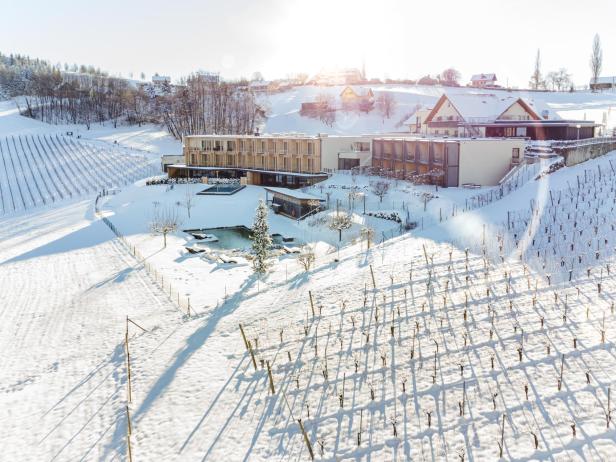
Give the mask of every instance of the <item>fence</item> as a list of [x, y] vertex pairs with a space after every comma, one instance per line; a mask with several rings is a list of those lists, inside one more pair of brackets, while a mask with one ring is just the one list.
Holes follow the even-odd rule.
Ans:
[[154, 281], [169, 297], [172, 302], [177, 305], [181, 311], [186, 311], [187, 315], [191, 316], [191, 310], [190, 297], [181, 294], [179, 290], [172, 285], [170, 281], [166, 281], [163, 274], [151, 263], [147, 261], [147, 258], [137, 249], [135, 245], [131, 244], [111, 221], [100, 213], [99, 202], [101, 198], [107, 196], [108, 191], [102, 191], [96, 196], [95, 203], [95, 210], [96, 214], [109, 229], [115, 234], [119, 241], [136, 260], [141, 263], [148, 274]]

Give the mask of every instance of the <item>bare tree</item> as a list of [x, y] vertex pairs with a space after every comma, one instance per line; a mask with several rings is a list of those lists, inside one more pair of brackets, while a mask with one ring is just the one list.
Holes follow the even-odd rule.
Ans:
[[440, 76], [441, 80], [444, 84], [453, 84], [457, 85], [458, 84], [460, 79], [461, 79], [461, 75], [459, 71], [454, 68], [448, 68], [443, 71]]
[[384, 196], [388, 195], [389, 187], [389, 183], [384, 181], [376, 181], [372, 186], [372, 192], [378, 197], [379, 197], [381, 203], [382, 203]]
[[306, 272], [310, 270], [316, 259], [315, 254], [313, 247], [309, 245], [304, 245], [302, 248], [300, 253], [298, 257], [298, 261], [303, 268]]
[[383, 117], [388, 119], [392, 117], [396, 107], [396, 101], [390, 92], [381, 92], [376, 99], [376, 105], [379, 111]]
[[186, 184], [185, 196], [183, 201], [181, 204], [187, 211], [188, 219], [192, 218], [191, 217], [191, 210], [195, 205], [195, 197], [192, 191], [190, 184]]
[[162, 234], [164, 239], [164, 248], [166, 248], [167, 242], [167, 234], [174, 232], [178, 229], [179, 223], [179, 219], [177, 209], [173, 207], [167, 207], [163, 208], [155, 207], [150, 224], [151, 231], [155, 234]]
[[367, 243], [367, 250], [371, 249], [370, 248], [370, 245], [374, 237], [374, 230], [369, 227], [365, 227], [361, 229], [361, 236]]
[[592, 78], [592, 82], [596, 85], [596, 84], [601, 73], [603, 56], [601, 44], [599, 35], [595, 34], [593, 41], [592, 51], [590, 59], [590, 65]]
[[551, 86], [553, 90], [562, 91], [567, 90], [571, 87], [572, 83], [570, 76], [566, 68], [561, 68], [557, 71], [553, 71], [547, 74], [547, 81]]
[[334, 215], [330, 218], [329, 228], [333, 230], [338, 230], [339, 234], [339, 240], [341, 242], [342, 230], [350, 228], [353, 224], [352, 217], [349, 213], [345, 212], [339, 212]]
[[541, 70], [540, 71], [541, 65], [541, 60], [540, 51], [538, 48], [535, 61], [534, 70], [531, 76], [530, 82], [529, 84], [531, 89], [538, 90], [545, 87], [545, 83], [542, 77]]

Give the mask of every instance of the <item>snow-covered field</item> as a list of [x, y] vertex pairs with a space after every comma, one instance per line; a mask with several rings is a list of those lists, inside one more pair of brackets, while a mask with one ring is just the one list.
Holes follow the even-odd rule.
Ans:
[[[92, 194], [12, 213], [0, 218], [0, 384], [1, 460], [128, 460], [129, 442], [132, 460], [309, 460], [309, 447], [317, 460], [498, 460], [501, 452], [504, 460], [611, 460], [616, 444], [611, 387], [616, 371], [614, 313], [614, 221], [616, 152], [521, 184], [503, 198], [484, 201], [495, 190], [438, 189], [393, 181], [382, 203], [371, 191], [374, 178], [339, 174], [305, 192], [330, 201], [330, 214], [339, 206], [355, 214], [338, 250], [337, 232], [308, 219], [299, 222], [270, 214], [270, 230], [316, 246], [316, 265], [306, 273], [293, 254], [277, 256], [267, 277], [256, 279], [248, 261], [234, 265], [186, 253], [192, 239], [180, 230], [168, 238], [167, 248], [148, 230], [154, 206], [177, 208], [182, 229], [250, 225], [263, 188], [249, 187], [231, 196], [197, 196], [190, 219], [180, 201], [203, 185], [145, 186], [143, 181], [122, 188], [120, 194], [99, 198], [97, 215]], [[11, 113], [0, 120], [1, 137], [53, 137], [62, 132]], [[363, 215], [363, 196], [349, 197], [352, 188], [366, 196], [366, 212], [394, 212], [419, 224], [413, 231], [401, 232], [397, 222]], [[358, 235], [365, 225], [376, 229], [370, 251]], [[102, 216], [114, 224], [121, 240], [103, 223]], [[119, 139], [121, 131], [108, 130], [110, 139]], [[109, 146], [104, 141], [87, 139], [94, 146]], [[104, 172], [92, 165], [92, 178]]]

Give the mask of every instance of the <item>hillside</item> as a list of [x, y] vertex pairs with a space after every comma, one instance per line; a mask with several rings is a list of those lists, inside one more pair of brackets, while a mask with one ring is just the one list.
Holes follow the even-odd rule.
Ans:
[[368, 114], [341, 111], [337, 112], [336, 120], [331, 127], [318, 120], [300, 116], [300, 109], [303, 102], [315, 101], [318, 95], [326, 94], [339, 103], [339, 96], [345, 86], [321, 87], [298, 87], [281, 93], [269, 95], [261, 100], [267, 109], [269, 117], [262, 131], [270, 133], [285, 132], [301, 132], [311, 134], [321, 133], [336, 134], [353, 134], [408, 131], [408, 127], [401, 125], [418, 105], [432, 106], [443, 93], [492, 93], [505, 97], [523, 97], [540, 113], [544, 110], [548, 110], [551, 118], [555, 117], [594, 120], [598, 123], [603, 123], [604, 117], [609, 128], [616, 126], [616, 93], [566, 92], [537, 92], [494, 90], [480, 90], [463, 87], [458, 88], [434, 86], [408, 85], [409, 86], [387, 85], [368, 86], [351, 86], [359, 93], [372, 89], [376, 98], [382, 92], [389, 92], [396, 100], [396, 110], [390, 119], [384, 119], [376, 108]]
[[[0, 279], [6, 288], [0, 308], [0, 421], [11, 422], [0, 440], [0, 452], [9, 460], [126, 460], [130, 449], [133, 460], [308, 460], [312, 450], [315, 460], [608, 460], [616, 449], [611, 388], [616, 371], [613, 280], [615, 228], [613, 217], [615, 153], [535, 179], [546, 165], [537, 163], [505, 197], [482, 207], [477, 198], [493, 190], [439, 189], [393, 181], [383, 202], [371, 190], [374, 177], [339, 174], [307, 191], [352, 212], [353, 223], [340, 243], [327, 224], [327, 212], [301, 223], [271, 215], [270, 231], [315, 245], [315, 265], [306, 272], [296, 256], [279, 250], [266, 277], [255, 277], [246, 253], [224, 250], [197, 255], [186, 252], [195, 239], [180, 229], [248, 225], [263, 188], [249, 187], [231, 196], [198, 196], [191, 217], [181, 202], [200, 185], [148, 185], [134, 179], [146, 174], [158, 156], [96, 139], [96, 128], [79, 139], [65, 135], [68, 127], [52, 127], [10, 113], [0, 125], [2, 205], [9, 210], [0, 220]], [[151, 229], [152, 209], [170, 207], [181, 216], [179, 230], [169, 235], [166, 249]], [[605, 95], [586, 95], [582, 103], [569, 102], [564, 94], [545, 104], [583, 111], [611, 104]], [[362, 214], [363, 202], [348, 195], [355, 186], [364, 194], [367, 213], [409, 215], [419, 226], [408, 233], [392, 220]], [[297, 123], [296, 101], [275, 101], [275, 107], [287, 108], [280, 123]], [[129, 128], [99, 127], [110, 140], [133, 139]], [[114, 180], [123, 191], [94, 202], [95, 194]], [[367, 225], [375, 231], [370, 247], [360, 231]], [[397, 90], [408, 99], [433, 97]], [[157, 127], [145, 127], [144, 144]]]

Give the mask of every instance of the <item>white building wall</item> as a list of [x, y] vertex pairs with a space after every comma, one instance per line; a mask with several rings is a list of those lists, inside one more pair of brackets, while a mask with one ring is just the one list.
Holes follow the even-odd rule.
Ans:
[[484, 139], [476, 140], [460, 140], [459, 186], [469, 183], [472, 184], [478, 184], [484, 186], [493, 186], [497, 184], [511, 168], [513, 151], [515, 148], [519, 149], [520, 160], [524, 154], [525, 141], [517, 139], [498, 140]]
[[[372, 137], [368, 136], [325, 136], [321, 138], [321, 155], [322, 169], [325, 171], [336, 171], [338, 168], [339, 153], [341, 158], [360, 158], [360, 166], [371, 166], [372, 159], [371, 146]], [[352, 145], [357, 142], [361, 142], [368, 143], [369, 151], [365, 152], [359, 152], [353, 151]]]

